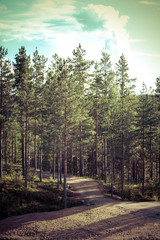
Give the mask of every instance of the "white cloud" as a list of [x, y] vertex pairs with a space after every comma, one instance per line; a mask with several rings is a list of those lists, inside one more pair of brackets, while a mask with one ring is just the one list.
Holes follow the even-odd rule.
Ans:
[[[75, 9], [76, 8], [72, 5], [74, 2], [74, 0], [64, 0], [60, 1], [46, 0], [45, 1], [41, 0], [37, 0], [32, 2], [34, 3], [30, 6], [30, 10], [23, 13], [16, 14], [12, 13], [13, 14], [10, 13], [8, 20], [1, 20], [0, 27], [1, 32], [6, 34], [10, 37], [21, 39], [25, 39], [30, 41], [33, 39], [37, 39], [37, 37], [47, 41], [54, 39], [57, 34], [57, 31], [60, 31], [59, 27], [55, 25], [55, 26], [50, 27], [49, 21], [53, 19], [58, 20], [63, 20], [69, 24], [74, 24], [78, 25], [74, 18], [72, 17], [71, 16]], [[0, 9], [2, 8], [0, 4]]]
[[7, 22], [9, 21], [1, 21], [0, 26], [1, 33], [2, 35], [2, 31], [6, 30], [11, 29], [11, 25]]
[[160, 5], [160, 2], [157, 2], [153, 1], [155, 2], [151, 1], [153, 2], [149, 1], [139, 1], [140, 4], [149, 5], [155, 6]]
[[75, 7], [72, 5], [74, 1], [72, 0], [58, 1], [48, 0], [42, 1], [44, 0], [36, 0], [31, 6], [30, 11], [21, 14], [21, 16], [28, 17], [37, 17], [41, 20], [45, 19], [55, 19], [64, 18], [68, 15], [74, 12]]
[[[77, 22], [73, 15], [75, 13], [74, 0], [67, 0], [59, 1], [47, 0], [45, 1], [41, 0], [37, 0], [33, 2], [33, 3], [29, 11], [15, 15], [14, 18], [17, 17], [17, 20], [10, 20], [2, 21], [0, 28], [6, 30], [6, 28], [9, 36], [13, 38], [25, 39], [30, 41], [38, 37], [46, 41], [50, 44], [55, 43], [57, 38], [56, 46], [61, 45], [66, 45], [66, 40], [67, 38], [67, 46], [76, 43], [82, 42], [84, 46], [88, 46], [89, 51], [93, 57], [94, 54], [98, 48], [99, 50], [99, 46], [103, 48], [105, 45], [105, 40], [108, 39], [110, 41], [108, 46], [111, 52], [115, 54], [119, 54], [119, 49], [124, 53], [128, 51], [129, 47], [129, 36], [125, 28], [129, 18], [128, 16], [120, 16], [119, 12], [112, 7], [108, 6], [90, 4], [84, 9], [96, 13], [99, 18], [105, 20], [104, 26], [105, 30], [98, 30], [93, 33], [83, 32], [81, 28], [81, 24]], [[52, 19], [64, 21], [69, 25], [59, 27], [58, 25], [51, 25], [50, 20], [54, 20]], [[92, 45], [94, 51], [90, 49]]]
[[125, 28], [129, 18], [128, 16], [120, 16], [119, 11], [116, 11], [113, 7], [101, 5], [97, 5], [89, 4], [85, 9], [85, 11], [91, 11], [95, 13], [100, 19], [104, 20], [104, 30], [97, 30], [93, 32], [82, 31], [79, 24], [74, 20], [75, 28], [72, 32], [72, 29], [68, 34], [62, 33], [55, 33], [55, 39], [51, 39], [50, 44], [55, 46], [58, 54], [62, 56], [71, 56], [73, 49], [81, 42], [82, 47], [87, 50], [87, 55], [85, 56], [89, 59], [99, 60], [101, 56], [101, 51], [105, 46], [107, 40], [107, 49], [112, 56], [112, 60], [116, 63], [123, 52], [127, 58], [130, 54], [130, 42], [129, 35]]
[[130, 39], [130, 43], [141, 43], [146, 41], [142, 39]]
[[[149, 82], [154, 72], [151, 69], [149, 65], [145, 64], [146, 59], [152, 60], [151, 57], [156, 60], [160, 57], [160, 53], [153, 54], [141, 52], [135, 52], [131, 49], [130, 44], [136, 44], [146, 41], [142, 39], [130, 39], [129, 33], [127, 31], [126, 26], [129, 20], [129, 16], [121, 15], [119, 11], [110, 6], [89, 4], [85, 9], [85, 11], [93, 12], [98, 16], [99, 20], [103, 20], [103, 28], [92, 32], [82, 31], [82, 27], [80, 23], [79, 24], [74, 16], [76, 10], [73, 0], [44, 0], [34, 0], [30, 8], [27, 12], [9, 16], [7, 20], [1, 20], [0, 27], [1, 34], [5, 36], [3, 41], [18, 39], [30, 41], [34, 39], [39, 40], [44, 40], [46, 48], [44, 50], [49, 59], [51, 54], [57, 53], [62, 57], [72, 56], [73, 49], [77, 47], [80, 42], [82, 46], [87, 52], [87, 58], [90, 59], [99, 60], [101, 56], [101, 51], [106, 46], [110, 54], [113, 64], [118, 61], [121, 54], [124, 53], [126, 59], [128, 63], [131, 75], [130, 77], [136, 77]], [[49, 22], [53, 19], [68, 23], [63, 26], [53, 25]], [[160, 2], [143, 1], [139, 1], [140, 4], [153, 5], [160, 3]], [[5, 6], [0, 5], [0, 12], [6, 9]], [[159, 66], [157, 66], [157, 73], [159, 70]], [[156, 68], [154, 62], [154, 66], [152, 69]], [[152, 72], [152, 74], [148, 71]]]
[[94, 11], [98, 16], [100, 18], [104, 20], [105, 20], [104, 26], [106, 30], [105, 29], [105, 34], [106, 34], [105, 38], [110, 40], [109, 46], [110, 44], [110, 50], [115, 53], [119, 54], [119, 51], [123, 52], [124, 54], [128, 52], [129, 50], [129, 46], [130, 42], [129, 39], [129, 35], [126, 29], [125, 29], [127, 22], [128, 24], [129, 16], [120, 16], [120, 15], [119, 11], [115, 10], [114, 8], [110, 6], [98, 5], [89, 4], [87, 8], [91, 11]]
[[62, 57], [71, 57], [73, 49], [74, 49], [75, 46], [76, 48], [77, 38], [78, 37], [76, 33], [72, 32], [69, 34], [61, 33], [57, 33], [55, 39], [51, 40], [50, 39], [50, 44], [51, 44], [55, 47], [56, 51], [57, 54]]
[[142, 52], [135, 51], [133, 54], [139, 56], [153, 57], [160, 57], [160, 52], [159, 54], [155, 54]]

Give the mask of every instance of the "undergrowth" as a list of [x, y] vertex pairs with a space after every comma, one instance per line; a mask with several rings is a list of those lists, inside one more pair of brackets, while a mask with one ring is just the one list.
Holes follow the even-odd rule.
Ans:
[[[33, 212], [39, 212], [59, 210], [63, 208], [63, 186], [61, 185], [57, 189], [57, 181], [52, 179], [51, 177], [48, 179], [44, 179], [40, 183], [38, 176], [34, 175], [28, 177], [30, 180], [26, 189], [24, 186], [24, 180], [23, 176], [18, 173], [14, 173], [4, 176], [0, 181], [0, 219], [6, 218], [6, 217], [14, 215], [20, 215]], [[68, 203], [68, 207], [82, 204], [78, 200], [74, 199], [72, 190], [68, 189], [67, 194], [69, 199]]]
[[[142, 187], [139, 185], [133, 185], [129, 184], [131, 185], [125, 185], [124, 188], [124, 200], [135, 201], [160, 201], [160, 184], [146, 184], [145, 187], [144, 192], [144, 196], [142, 193]], [[99, 184], [100, 184], [100, 188], [103, 190], [105, 195], [107, 196], [111, 196], [111, 186], [108, 184], [103, 183], [105, 182], [100, 181]], [[114, 185], [112, 192], [113, 196], [113, 197], [121, 199], [121, 189], [119, 185]]]

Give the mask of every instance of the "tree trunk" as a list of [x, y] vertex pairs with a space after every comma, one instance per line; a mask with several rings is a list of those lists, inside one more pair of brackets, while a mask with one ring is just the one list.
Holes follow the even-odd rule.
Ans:
[[34, 158], [35, 170], [37, 170], [37, 166], [38, 168], [37, 163], [37, 122], [35, 118], [35, 132], [34, 145]]
[[104, 138], [104, 180], [106, 184], [107, 182], [107, 150], [106, 152], [107, 149], [107, 145], [106, 147], [107, 143], [107, 140], [105, 136]]
[[60, 164], [60, 184], [62, 184], [62, 138], [60, 135], [60, 160], [59, 158]]
[[121, 118], [122, 122], [121, 128], [122, 126], [121, 132], [122, 130], [121, 137], [121, 189], [122, 187], [121, 192], [121, 198], [123, 202], [124, 198], [124, 92], [122, 95], [122, 114]]
[[17, 163], [17, 139], [15, 135], [15, 146], [14, 153], [15, 151], [14, 158], [14, 162]]
[[58, 149], [57, 147], [58, 151], [57, 156], [58, 154], [57, 158], [57, 162], [58, 160], [57, 165], [57, 187], [59, 190], [60, 180], [60, 136], [58, 139]]
[[136, 175], [136, 167], [135, 158], [132, 162], [132, 183], [136, 184], [135, 183]]
[[52, 174], [54, 180], [55, 178], [55, 154], [53, 149], [53, 159], [52, 170]]
[[145, 136], [144, 127], [144, 110], [143, 113], [143, 132], [142, 147], [141, 157], [142, 159], [142, 195], [144, 195], [144, 191], [145, 177], [145, 155], [144, 157], [145, 153], [144, 155], [145, 142], [144, 144], [145, 140]]
[[138, 181], [138, 163], [136, 159], [135, 161], [135, 182], [137, 185]]
[[79, 167], [78, 154], [78, 143], [76, 146], [76, 174], [78, 177], [79, 173]]
[[159, 185], [160, 183], [160, 141], [159, 144], [159, 154], [158, 158], [159, 162]]
[[116, 180], [115, 177], [115, 157], [116, 159], [115, 154], [115, 142], [113, 137], [113, 180], [114, 184]]
[[72, 176], [73, 174], [73, 147], [71, 142], [71, 154], [70, 152], [71, 156], [70, 155], [71, 159], [71, 167], [70, 172]]
[[150, 125], [150, 179], [153, 180], [153, 162], [152, 149], [152, 128]]
[[22, 161], [22, 173], [24, 177], [25, 175], [25, 149], [24, 134], [23, 130], [22, 128], [21, 137], [21, 147]]
[[2, 178], [2, 141], [3, 125], [3, 86], [2, 71], [2, 60], [1, 63], [1, 67], [0, 65], [1, 71], [1, 93], [0, 108], [0, 178]]
[[80, 177], [84, 176], [83, 175], [83, 164], [82, 151], [82, 123], [80, 123], [80, 160], [79, 173]]
[[68, 89], [67, 78], [65, 82], [66, 86], [66, 90], [65, 105], [65, 121], [64, 136], [64, 208], [67, 208], [67, 109], [68, 93]]
[[40, 177], [39, 175], [40, 179], [40, 182], [42, 182], [42, 166], [43, 152], [43, 134], [41, 131], [41, 138], [40, 151]]
[[28, 111], [26, 111], [26, 122], [25, 137], [25, 187], [27, 188], [28, 181], [27, 177], [28, 165], [28, 150], [27, 152], [28, 144]]
[[13, 131], [12, 134], [12, 163], [14, 163], [14, 144]]
[[42, 181], [42, 168], [43, 154], [43, 113], [44, 103], [44, 99], [42, 96], [42, 102], [41, 115], [41, 119], [42, 123], [41, 128], [41, 143], [40, 146], [41, 144], [40, 151], [40, 181]]
[[7, 136], [7, 131], [6, 129], [5, 136], [5, 157], [4, 155], [5, 159], [5, 166], [7, 170], [8, 159], [7, 155], [8, 147], [7, 141], [8, 135]]
[[128, 155], [128, 185], [130, 182], [130, 159]]
[[42, 182], [42, 157], [43, 153], [42, 149], [42, 145], [41, 144], [40, 153], [40, 172], [39, 179], [40, 177], [40, 182]]
[[122, 131], [121, 143], [122, 145], [122, 152], [121, 167], [121, 188], [122, 186], [121, 194], [121, 198], [123, 202], [124, 198], [124, 136]]
[[113, 143], [113, 137], [111, 134], [111, 163], [110, 170], [111, 184], [111, 197], [113, 197], [113, 160], [114, 156]]
[[96, 147], [95, 152], [95, 175], [99, 174], [98, 173], [98, 107], [96, 103], [96, 128], [95, 143]]
[[104, 152], [103, 147], [104, 149], [103, 142], [102, 140], [102, 155], [101, 168], [101, 179], [104, 180]]
[[[64, 143], [64, 208], [67, 208], [67, 136], [65, 132]], [[65, 129], [67, 130], [66, 126], [65, 124]]]
[[31, 132], [29, 131], [28, 145], [28, 165], [30, 168], [31, 164]]
[[0, 125], [0, 179], [2, 176], [2, 119], [0, 122], [1, 122]]

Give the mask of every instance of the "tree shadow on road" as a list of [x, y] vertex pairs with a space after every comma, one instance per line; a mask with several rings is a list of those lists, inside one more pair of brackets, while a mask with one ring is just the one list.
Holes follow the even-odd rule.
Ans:
[[[135, 208], [137, 203], [119, 201], [104, 197], [102, 193], [98, 190], [95, 182], [91, 184], [91, 182], [83, 179], [81, 183], [77, 182], [77, 184], [72, 187], [76, 186], [76, 190], [78, 189], [80, 199], [85, 199], [86, 205], [77, 207], [69, 208], [53, 212], [36, 213], [32, 213], [21, 216], [14, 216], [0, 221], [0, 233], [4, 234], [8, 231], [16, 230], [15, 231], [18, 237], [24, 234], [22, 238], [29, 235], [31, 233], [30, 239], [56, 239], [60, 240], [81, 239], [118, 239], [118, 235], [122, 239], [129, 239], [130, 232], [133, 232], [142, 238], [135, 238], [136, 239], [156, 239], [155, 234], [155, 233], [160, 226], [160, 207], [158, 206], [147, 207], [147, 205], [143, 204], [143, 208]], [[146, 228], [150, 228], [152, 225], [152, 229], [154, 237], [147, 238], [148, 231], [145, 232]], [[125, 233], [127, 237], [122, 237]], [[23, 232], [22, 229], [28, 229]], [[145, 238], [143, 238], [144, 234]]]

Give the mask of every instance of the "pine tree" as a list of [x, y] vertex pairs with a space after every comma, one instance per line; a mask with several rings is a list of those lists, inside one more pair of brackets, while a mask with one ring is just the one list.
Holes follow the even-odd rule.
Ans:
[[100, 129], [99, 122], [99, 117], [101, 109], [100, 103], [101, 105], [102, 87], [102, 78], [100, 72], [99, 64], [96, 61], [94, 68], [95, 68], [93, 80], [91, 85], [92, 95], [92, 115], [95, 122], [95, 139], [94, 150], [95, 162], [94, 166], [95, 172], [94, 170], [94, 175], [98, 175], [98, 141], [99, 127]]
[[[45, 94], [47, 113], [48, 113], [47, 122], [49, 126], [48, 131], [51, 132], [47, 134], [51, 137], [47, 140], [50, 140], [54, 146], [54, 150], [58, 157], [58, 159], [60, 158], [59, 154], [60, 150], [60, 145], [59, 143], [61, 138], [61, 142], [62, 140], [62, 136], [64, 120], [64, 93], [65, 95], [64, 86], [64, 80], [62, 74], [62, 64], [63, 66], [62, 59], [56, 54], [52, 57], [52, 61], [47, 73], [47, 80], [45, 86]], [[58, 177], [59, 179], [60, 170], [58, 167]]]
[[[64, 157], [64, 165], [63, 163], [64, 169], [64, 207], [67, 208], [67, 186], [66, 188], [67, 180], [67, 168], [68, 162], [67, 164], [68, 141], [69, 133], [68, 118], [72, 119], [71, 118], [71, 113], [70, 109], [72, 108], [72, 102], [70, 102], [71, 93], [71, 89], [69, 88], [70, 84], [71, 76], [70, 78], [71, 66], [70, 59], [66, 59], [59, 58], [56, 53], [53, 57], [52, 65], [50, 67], [48, 71], [46, 86], [47, 94], [46, 98], [47, 100], [47, 111], [50, 115], [48, 119], [49, 123], [52, 128], [51, 133], [52, 131], [53, 144], [56, 140], [58, 143], [57, 151], [58, 159], [57, 167], [58, 173], [58, 187], [61, 182], [62, 161], [62, 153]], [[64, 142], [64, 147], [63, 145]]]
[[[38, 153], [37, 144], [37, 137], [39, 133], [39, 138], [41, 139], [40, 154], [40, 177], [40, 181], [42, 181], [42, 177], [43, 149], [43, 143], [44, 119], [44, 108], [45, 110], [44, 101], [44, 89], [45, 69], [47, 60], [43, 55], [41, 56], [36, 48], [35, 52], [33, 54], [33, 60], [32, 58], [33, 64], [33, 72], [32, 77], [33, 81], [34, 97], [33, 103], [34, 107], [33, 112], [35, 113], [33, 114], [34, 120], [34, 162], [35, 168], [36, 170], [38, 166], [37, 159], [37, 151]], [[38, 120], [39, 118], [39, 122]], [[39, 128], [38, 126], [39, 124]]]
[[86, 51], [83, 49], [82, 48], [80, 44], [79, 45], [74, 51], [73, 49], [73, 74], [76, 87], [75, 92], [76, 90], [77, 104], [77, 113], [79, 129], [79, 175], [82, 176], [83, 176], [83, 136], [84, 138], [83, 131], [83, 125], [85, 122], [86, 117], [87, 119], [87, 112], [85, 112], [86, 108], [85, 107], [85, 97], [87, 89], [86, 86], [87, 88], [86, 84], [88, 84], [88, 78], [89, 76], [88, 71], [90, 67], [91, 63], [84, 58], [86, 54]]
[[[6, 58], [8, 52], [9, 51], [2, 47], [0, 47], [0, 84], [1, 88], [0, 95], [0, 179], [2, 176], [2, 151], [3, 141], [2, 143], [3, 137], [3, 133], [4, 125], [7, 124], [8, 121], [11, 114], [11, 92], [12, 82], [11, 82], [13, 77], [11, 64]], [[7, 157], [6, 153], [7, 149], [7, 145], [5, 145], [5, 162], [7, 161], [6, 159]]]
[[25, 173], [25, 187], [27, 187], [27, 182], [28, 182], [27, 178], [28, 164], [28, 134], [29, 116], [30, 106], [32, 91], [32, 80], [31, 75], [32, 77], [32, 71], [30, 59], [30, 56], [27, 56], [26, 52], [25, 47], [21, 47], [18, 54], [16, 54], [15, 59], [14, 67], [15, 75], [15, 83], [14, 85], [16, 89], [16, 96], [18, 104], [20, 118], [19, 116], [20, 121], [22, 137], [22, 165], [24, 165]]
[[156, 108], [157, 110], [156, 111], [157, 119], [159, 119], [158, 121], [157, 134], [157, 153], [158, 151], [157, 155], [159, 168], [158, 174], [159, 182], [160, 183], [160, 78], [159, 76], [156, 80], [156, 91], [155, 89], [156, 94], [155, 95], [157, 108]]
[[108, 144], [107, 144], [109, 137], [110, 132], [111, 134], [111, 123], [112, 119], [111, 117], [111, 113], [114, 109], [113, 103], [113, 99], [115, 96], [113, 97], [112, 93], [113, 89], [114, 88], [116, 92], [116, 86], [114, 83], [114, 74], [112, 70], [112, 66], [110, 58], [110, 56], [105, 48], [104, 50], [103, 48], [102, 55], [102, 56], [100, 60], [100, 65], [102, 81], [101, 92], [101, 103], [102, 107], [101, 118], [101, 124], [100, 122], [101, 128], [101, 132], [104, 144], [103, 152], [104, 158], [104, 176], [105, 184], [107, 181], [107, 167], [108, 163], [107, 159], [108, 153], [107, 148]]
[[138, 115], [137, 114], [137, 119], [136, 123], [138, 128], [139, 133], [138, 134], [139, 143], [141, 148], [140, 153], [141, 162], [142, 170], [142, 193], [144, 196], [144, 187], [146, 179], [146, 143], [148, 127], [148, 118], [149, 110], [148, 101], [148, 97], [147, 88], [144, 82], [143, 81], [142, 89], [141, 93], [139, 97], [139, 103], [137, 111]]
[[156, 109], [156, 105], [154, 93], [152, 89], [150, 89], [148, 95], [148, 102], [147, 107], [148, 105], [148, 114], [147, 119], [148, 127], [147, 136], [148, 134], [147, 141], [147, 146], [149, 158], [149, 172], [148, 176], [151, 182], [152, 181], [154, 180], [154, 156], [153, 151], [154, 145], [156, 145], [157, 130], [158, 126], [159, 120], [157, 116]]
[[127, 115], [125, 113], [126, 105], [126, 101], [127, 97], [134, 87], [133, 82], [134, 80], [129, 79], [128, 73], [129, 67], [128, 69], [128, 64], [123, 54], [122, 54], [117, 64], [116, 65], [116, 71], [117, 79], [116, 79], [120, 94], [121, 111], [120, 118], [120, 124], [121, 142], [121, 185], [122, 189], [121, 194], [122, 200], [124, 200], [124, 167], [125, 149], [125, 120], [127, 117]]

